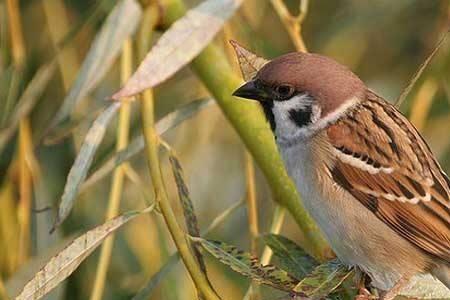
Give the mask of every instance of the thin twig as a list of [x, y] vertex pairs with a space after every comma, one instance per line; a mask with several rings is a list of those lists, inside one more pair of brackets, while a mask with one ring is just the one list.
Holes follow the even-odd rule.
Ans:
[[411, 91], [417, 81], [422, 74], [425, 69], [439, 50], [444, 43], [448, 36], [449, 31], [447, 31], [439, 41], [432, 51], [427, 57], [425, 60], [419, 67], [411, 79], [406, 87], [405, 87], [395, 103], [395, 104], [397, 108], [401, 107], [401, 106]]
[[245, 155], [245, 160], [246, 182], [247, 199], [248, 219], [249, 227], [251, 243], [251, 252], [253, 255], [257, 255], [257, 239], [259, 234], [258, 223], [257, 201], [256, 198], [255, 173], [253, 161], [251, 156], [246, 150]]
[[[102, 298], [106, 279], [107, 271], [109, 267], [114, 241], [114, 234], [111, 234], [102, 244], [101, 252], [93, 289], [90, 299], [93, 300], [101, 300]], [[123, 165], [115, 169], [110, 192], [109, 201], [106, 217], [107, 221], [117, 216], [119, 212], [120, 200], [121, 199], [125, 175]], [[120, 151], [126, 148], [129, 139], [130, 117], [130, 109], [131, 101], [123, 101], [123, 102], [120, 108], [119, 119], [119, 125], [117, 131], [117, 138], [116, 151]], [[122, 83], [126, 82], [131, 75], [132, 71], [132, 42], [129, 37], [124, 43], [123, 48], [121, 68], [121, 79]]]
[[297, 51], [308, 52], [301, 33], [302, 28], [302, 24], [307, 15], [309, 0], [300, 0], [299, 9], [299, 14], [296, 16], [291, 15], [289, 11], [283, 1], [284, 0], [271, 0], [272, 5], [279, 16], [293, 43]]
[[245, 203], [244, 199], [241, 199], [241, 200], [235, 203], [229, 207], [219, 215], [215, 217], [215, 218], [206, 229], [201, 232], [202, 236], [206, 235], [219, 226], [230, 216], [239, 208]]
[[[270, 233], [275, 234], [279, 234], [283, 225], [286, 214], [286, 209], [281, 206], [277, 204], [273, 215], [271, 224], [270, 229]], [[266, 265], [269, 264], [273, 253], [269, 246], [265, 246], [260, 261], [262, 265]]]
[[[33, 153], [31, 125], [27, 117], [20, 120], [19, 128], [18, 149], [19, 185], [19, 195], [20, 197], [17, 212], [19, 228], [19, 240], [15, 265], [20, 266], [27, 258], [30, 246], [30, 218], [32, 195], [32, 177], [31, 168], [29, 161], [33, 159], [28, 157]], [[21, 21], [20, 9], [18, 0], [8, 0], [7, 4], [11, 46], [14, 66], [19, 75], [22, 73], [25, 65], [26, 53]], [[14, 103], [17, 95], [9, 99], [7, 105]]]
[[[256, 195], [255, 178], [255, 173], [253, 160], [250, 153], [247, 151], [245, 151], [245, 162], [246, 184], [246, 197], [247, 207], [248, 223], [250, 235], [250, 251], [253, 256], [258, 256], [258, 237], [259, 233], [258, 222], [258, 216]], [[257, 284], [254, 281], [251, 286], [250, 299], [259, 299], [259, 289]]]
[[[276, 204], [274, 213], [272, 219], [272, 220], [269, 232], [275, 234], [279, 234], [283, 225], [286, 213], [286, 209], [281, 206], [282, 205]], [[265, 245], [263, 252], [261, 256], [260, 261], [262, 265], [266, 265], [269, 264], [272, 256], [273, 252], [270, 247], [266, 246]], [[246, 300], [250, 299], [252, 292], [253, 288], [252, 284], [247, 291], [244, 297], [244, 300]]]

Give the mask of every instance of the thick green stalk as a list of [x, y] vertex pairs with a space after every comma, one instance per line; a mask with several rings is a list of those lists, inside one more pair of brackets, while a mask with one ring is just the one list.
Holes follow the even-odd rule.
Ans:
[[[226, 59], [226, 55], [213, 45], [208, 45], [191, 64], [196, 73], [217, 101], [225, 115], [237, 131], [245, 144], [264, 174], [272, 190], [274, 199], [286, 208], [291, 214], [305, 235], [306, 242], [303, 246], [313, 255], [321, 260], [331, 255], [326, 242], [317, 227], [303, 207], [295, 187], [286, 172], [275, 144], [273, 136], [263, 115], [258, 105], [251, 102], [241, 101], [232, 96], [233, 91], [243, 82], [232, 70]], [[179, 18], [186, 12], [182, 0], [165, 0], [165, 21], [168, 25]]]

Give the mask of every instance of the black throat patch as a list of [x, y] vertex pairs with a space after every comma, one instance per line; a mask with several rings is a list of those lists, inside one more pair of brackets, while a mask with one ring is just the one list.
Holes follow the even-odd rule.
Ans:
[[270, 125], [272, 131], [275, 132], [276, 127], [274, 115], [272, 109], [274, 105], [273, 101], [265, 101], [259, 103], [261, 104], [266, 118]]
[[310, 105], [302, 109], [293, 109], [289, 110], [289, 117], [298, 127], [302, 127], [307, 125], [311, 123], [312, 111], [312, 106]]

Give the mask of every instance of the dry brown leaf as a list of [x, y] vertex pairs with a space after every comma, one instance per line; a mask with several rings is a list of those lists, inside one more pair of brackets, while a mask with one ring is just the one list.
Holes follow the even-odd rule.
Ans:
[[268, 60], [258, 56], [240, 45], [240, 44], [233, 40], [229, 40], [234, 49], [236, 53], [241, 71], [243, 77], [245, 81], [251, 80], [256, 74], [268, 61]]
[[76, 270], [79, 265], [102, 243], [107, 236], [140, 214], [151, 211], [154, 207], [153, 205], [142, 211], [126, 213], [102, 224], [80, 236], [71, 243], [63, 250], [50, 260], [25, 286], [22, 291], [15, 299], [18, 300], [34, 299], [36, 300], [41, 298], [49, 292]]

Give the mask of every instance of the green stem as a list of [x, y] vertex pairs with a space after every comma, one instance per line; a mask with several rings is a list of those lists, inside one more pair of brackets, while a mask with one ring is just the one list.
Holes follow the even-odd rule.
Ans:
[[170, 232], [182, 259], [198, 290], [207, 300], [219, 300], [219, 298], [210, 286], [192, 254], [184, 233], [177, 222], [173, 211], [169, 203], [169, 201], [163, 180], [158, 155], [159, 139], [154, 129], [153, 106], [153, 99], [151, 91], [148, 90], [143, 93], [141, 112], [143, 132], [146, 146], [146, 153], [148, 165], [153, 183], [155, 193], [155, 197]]
[[[226, 55], [213, 45], [209, 45], [193, 61], [191, 65], [199, 77], [215, 98], [225, 115], [237, 131], [250, 152], [264, 174], [272, 190], [274, 199], [289, 211], [303, 232], [306, 240], [304, 248], [318, 259], [324, 259], [330, 256], [329, 248], [318, 228], [303, 207], [301, 201], [294, 185], [287, 174], [275, 144], [273, 136], [261, 111], [257, 104], [238, 100], [232, 96], [233, 91], [243, 82], [232, 70], [226, 59]], [[186, 11], [182, 0], [164, 0], [165, 13], [165, 22], [170, 24], [182, 16]]]

